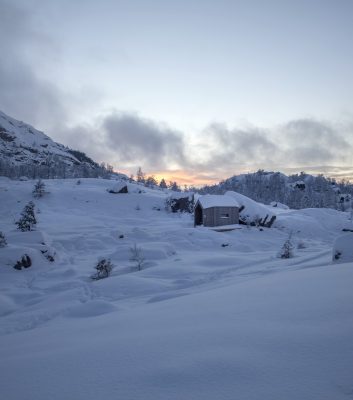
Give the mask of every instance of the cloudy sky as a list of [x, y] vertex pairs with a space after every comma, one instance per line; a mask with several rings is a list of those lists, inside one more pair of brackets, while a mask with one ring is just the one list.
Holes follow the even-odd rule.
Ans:
[[107, 161], [118, 170], [133, 173], [139, 165], [147, 172], [188, 183], [216, 181], [240, 172], [253, 171], [259, 168], [292, 172], [304, 170], [339, 177], [353, 177], [353, 1], [349, 0], [147, 0], [0, 0], [0, 109], [11, 116], [27, 122], [44, 131], [55, 140], [85, 152], [98, 161]]

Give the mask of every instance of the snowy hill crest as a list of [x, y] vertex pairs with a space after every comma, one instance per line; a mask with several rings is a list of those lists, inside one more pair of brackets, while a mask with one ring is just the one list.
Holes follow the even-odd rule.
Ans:
[[333, 179], [324, 177], [323, 175], [314, 176], [303, 172], [301, 173], [288, 176], [278, 172], [269, 172], [260, 170], [254, 173], [243, 174], [233, 176], [217, 184], [201, 188], [199, 192], [203, 194], [207, 193], [214, 194], [223, 194], [229, 191], [234, 191], [242, 194], [258, 202], [269, 204], [273, 202], [278, 202], [295, 209], [308, 208], [318, 208], [327, 207], [337, 209], [342, 211], [350, 209], [353, 192], [353, 185], [346, 182], [338, 182]]

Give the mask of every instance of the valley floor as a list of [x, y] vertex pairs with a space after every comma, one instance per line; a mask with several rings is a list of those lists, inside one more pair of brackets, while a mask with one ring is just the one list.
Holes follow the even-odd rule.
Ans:
[[[274, 228], [261, 230], [242, 226], [230, 232], [216, 232], [202, 227], [194, 228], [190, 215], [170, 214], [164, 210], [165, 192], [129, 184], [129, 194], [109, 194], [106, 190], [113, 182], [99, 179], [83, 179], [80, 186], [73, 180], [46, 181], [48, 194], [35, 201], [38, 220], [36, 232], [16, 231], [14, 222], [26, 203], [32, 199], [33, 182], [16, 182], [0, 177], [0, 229], [6, 234], [8, 246], [0, 250], [0, 396], [6, 400], [93, 399], [155, 400], [160, 399], [272, 399], [347, 399], [352, 397], [353, 351], [353, 263], [332, 264], [332, 242], [349, 223], [348, 214], [327, 209], [279, 210]], [[110, 258], [115, 267], [110, 278], [97, 281], [90, 279], [99, 257]], [[277, 255], [289, 232], [293, 234], [294, 258], [281, 260]], [[16, 260], [25, 252], [34, 260], [31, 268], [19, 271], [12, 268]], [[145, 260], [141, 271], [130, 261], [133, 244], [140, 248]], [[51, 262], [43, 255], [54, 254], [55, 261]]]

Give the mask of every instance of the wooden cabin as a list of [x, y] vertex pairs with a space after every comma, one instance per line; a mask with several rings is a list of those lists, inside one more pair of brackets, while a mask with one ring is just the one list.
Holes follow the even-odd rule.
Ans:
[[172, 194], [167, 198], [166, 203], [166, 208], [172, 212], [174, 213], [179, 212], [183, 212], [192, 213], [194, 209], [194, 193], [192, 192], [177, 192]]
[[201, 225], [208, 227], [212, 227], [228, 225], [239, 224], [239, 205], [235, 199], [229, 196], [223, 195], [202, 195], [197, 200], [194, 209], [194, 226]]

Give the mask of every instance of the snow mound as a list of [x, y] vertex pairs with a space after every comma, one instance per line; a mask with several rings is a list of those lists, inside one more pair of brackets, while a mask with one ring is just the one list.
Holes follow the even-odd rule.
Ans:
[[64, 314], [69, 317], [78, 318], [83, 318], [94, 317], [112, 312], [118, 310], [112, 303], [101, 300], [94, 300], [73, 307]]
[[0, 294], [0, 316], [3, 316], [11, 313], [16, 310], [16, 306], [13, 300], [7, 296]]
[[288, 210], [289, 208], [288, 206], [284, 204], [279, 202], [274, 201], [270, 203], [271, 207], [277, 208], [279, 209]]
[[336, 240], [334, 241], [332, 257], [334, 262], [352, 262], [353, 260], [353, 233], [347, 233], [336, 238]]
[[240, 212], [240, 217], [243, 222], [252, 222], [259, 218], [264, 219], [267, 215], [269, 219], [275, 215], [271, 208], [255, 201], [239, 193], [231, 191], [226, 192], [226, 196], [231, 197], [236, 200], [239, 205], [244, 208]]
[[284, 211], [278, 214], [274, 226], [275, 228], [279, 228], [292, 233], [303, 238], [309, 239], [319, 239], [332, 242], [336, 237], [342, 233], [342, 229], [346, 226], [346, 222], [344, 213], [341, 213], [331, 209], [305, 209], [301, 210], [292, 210]]

